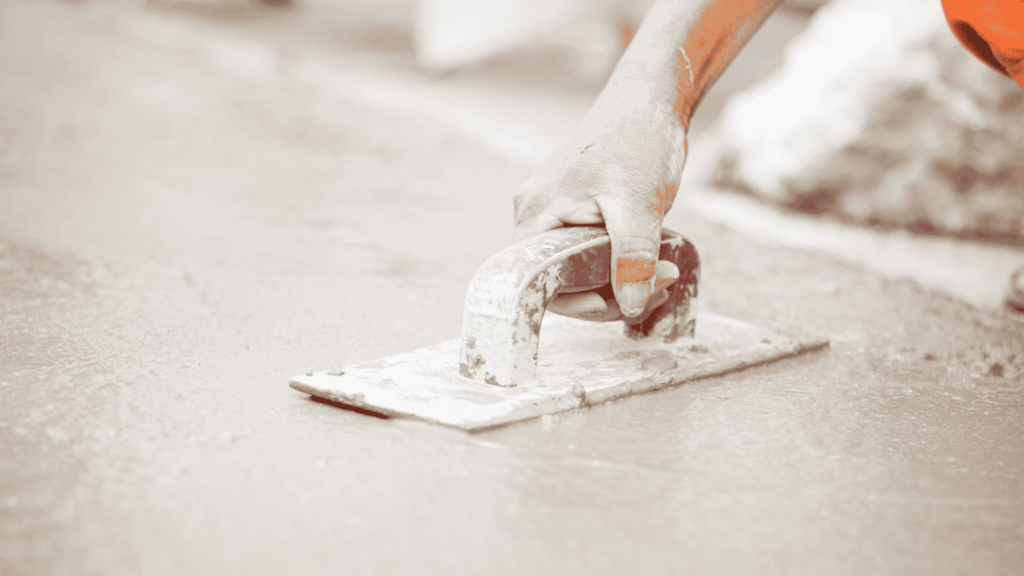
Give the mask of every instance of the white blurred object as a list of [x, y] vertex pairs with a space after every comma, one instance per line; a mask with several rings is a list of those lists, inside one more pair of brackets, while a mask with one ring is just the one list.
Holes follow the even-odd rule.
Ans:
[[[423, 67], [438, 70], [449, 70], [528, 46], [563, 48], [573, 54], [575, 74], [587, 78], [596, 78], [609, 72], [623, 50], [625, 28], [636, 29], [655, 0], [417, 0], [416, 32], [418, 61]], [[811, 13], [829, 0], [788, 0], [785, 5], [798, 12]]]
[[422, 67], [437, 70], [450, 70], [524, 48], [550, 48], [570, 54], [569, 71], [579, 77], [587, 79], [599, 78], [611, 70], [623, 49], [623, 30], [625, 25], [636, 26], [654, 0], [418, 0], [416, 22], [417, 59]]
[[988, 68], [961, 47], [947, 26], [940, 3], [933, 0], [836, 0], [816, 12], [804, 34], [788, 46], [783, 70], [765, 82], [731, 98], [720, 119], [722, 151], [718, 180], [805, 212], [829, 212], [860, 223], [1005, 241], [1024, 237], [1024, 174], [1020, 160], [1024, 155], [1024, 96], [1016, 84]]
[[945, 25], [941, 10], [915, 10], [922, 1], [936, 3], [931, 0], [905, 0], [909, 7], [891, 7], [889, 0], [855, 0], [836, 3], [821, 10], [805, 32], [787, 48], [785, 65], [780, 73], [761, 84], [732, 98], [723, 112], [721, 123], [724, 137], [742, 153], [741, 165], [737, 167], [742, 178], [756, 184], [758, 191], [780, 202], [788, 196], [787, 181], [806, 172], [809, 159], [834, 154], [864, 131], [868, 120], [870, 104], [882, 85], [892, 84], [898, 77], [930, 73], [929, 62], [906, 62], [904, 66], [894, 65], [906, 46], [916, 44], [936, 28]]
[[582, 9], [582, 0], [419, 0], [417, 17], [417, 58], [423, 66], [438, 69], [450, 69], [505, 52], [535, 40], [573, 20]]

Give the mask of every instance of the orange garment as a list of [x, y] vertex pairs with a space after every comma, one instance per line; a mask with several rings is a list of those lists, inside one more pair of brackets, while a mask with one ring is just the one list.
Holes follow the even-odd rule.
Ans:
[[991, 67], [1012, 78], [1024, 88], [1024, 0], [941, 0], [950, 27], [961, 43], [976, 56]]

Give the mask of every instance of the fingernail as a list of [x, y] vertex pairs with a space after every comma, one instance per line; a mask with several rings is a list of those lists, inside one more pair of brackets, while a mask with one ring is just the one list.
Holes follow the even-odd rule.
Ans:
[[652, 309], [662, 305], [669, 299], [669, 295], [667, 290], [661, 290], [660, 292], [656, 292], [654, 296], [650, 299], [646, 307]]
[[656, 280], [654, 290], [656, 291], [665, 290], [675, 282], [678, 278], [664, 278], [658, 277]]
[[619, 303], [622, 313], [628, 317], [635, 317], [644, 311], [647, 301], [651, 294], [651, 288], [649, 284], [643, 283], [630, 283], [623, 285], [620, 289], [620, 299]]

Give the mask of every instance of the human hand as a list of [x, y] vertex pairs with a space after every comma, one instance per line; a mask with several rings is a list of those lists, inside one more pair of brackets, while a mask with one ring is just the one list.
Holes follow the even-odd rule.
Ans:
[[668, 299], [667, 289], [680, 275], [674, 263], [658, 260], [663, 218], [672, 205], [686, 154], [686, 135], [676, 116], [642, 85], [609, 86], [603, 93], [575, 133], [539, 169], [524, 185], [515, 199], [515, 241], [521, 240], [562, 226], [605, 226], [611, 239], [610, 285], [577, 288], [580, 292], [559, 295], [548, 307], [549, 311], [586, 320], [640, 322]]

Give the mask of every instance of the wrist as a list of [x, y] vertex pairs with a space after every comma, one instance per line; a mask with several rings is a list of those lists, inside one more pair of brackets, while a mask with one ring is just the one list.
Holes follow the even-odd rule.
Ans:
[[677, 128], [682, 130], [684, 138], [689, 129], [689, 115], [678, 115], [675, 104], [678, 98], [678, 92], [674, 85], [660, 81], [651, 75], [636, 77], [632, 75], [619, 75], [611, 78], [595, 103], [594, 108], [599, 110], [602, 115], [608, 117], [629, 118], [631, 122], [638, 122], [671, 129]]
[[596, 102], [584, 123], [584, 127], [578, 134], [581, 139], [573, 144], [576, 149], [588, 149], [592, 143], [600, 143], [592, 149], [592, 153], [603, 154], [613, 163], [633, 166], [634, 173], [650, 175], [653, 185], [660, 182], [674, 187], [678, 183], [687, 154], [687, 125], [680, 121], [673, 107], [674, 94], [659, 90], [649, 82], [621, 81], [609, 83]]

